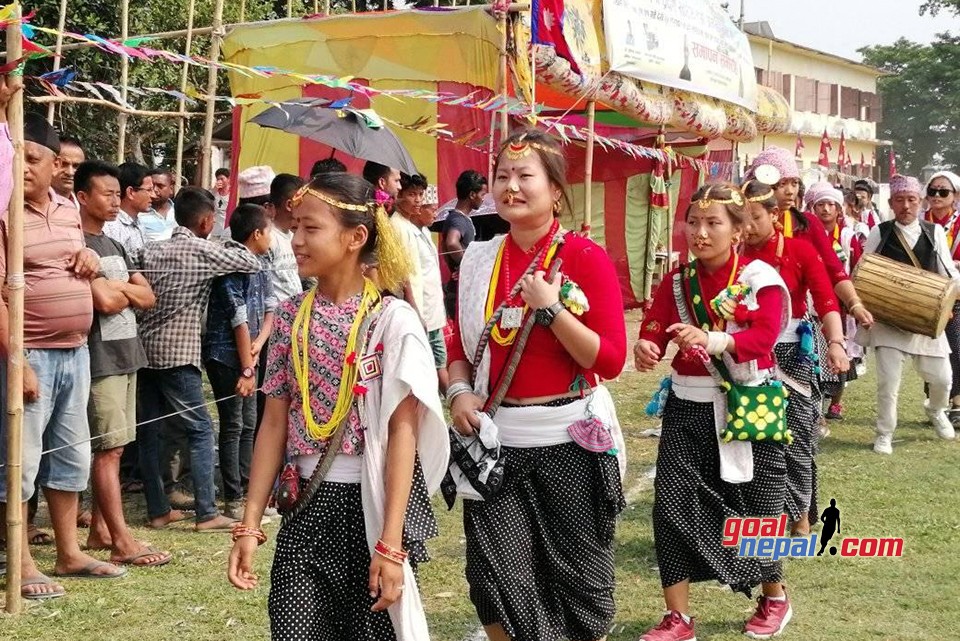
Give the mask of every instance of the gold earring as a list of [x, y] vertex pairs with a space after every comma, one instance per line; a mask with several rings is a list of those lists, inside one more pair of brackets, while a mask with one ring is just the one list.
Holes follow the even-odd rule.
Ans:
[[561, 213], [562, 207], [560, 199], [558, 199], [554, 201], [553, 208], [553, 212], [555, 215], [559, 215]]

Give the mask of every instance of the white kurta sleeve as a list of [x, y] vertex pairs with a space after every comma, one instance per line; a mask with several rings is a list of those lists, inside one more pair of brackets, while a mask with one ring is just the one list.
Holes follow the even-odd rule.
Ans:
[[880, 226], [876, 226], [872, 229], [871, 229], [863, 248], [863, 254], [872, 253], [876, 253], [881, 240]]

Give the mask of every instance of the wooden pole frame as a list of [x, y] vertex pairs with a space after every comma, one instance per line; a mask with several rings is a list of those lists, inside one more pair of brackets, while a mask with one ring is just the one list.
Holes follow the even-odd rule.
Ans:
[[[186, 121], [185, 117], [178, 118], [178, 120], [178, 130], [175, 167], [174, 173], [176, 181], [174, 188], [174, 194], [178, 191], [182, 182], [183, 158]], [[188, 31], [184, 50], [187, 57], [191, 55], [194, 22], [195, 18], [195, 0], [190, 0], [188, 11]], [[185, 94], [187, 88], [189, 65], [185, 62], [182, 67], [180, 90], [181, 94]], [[186, 101], [182, 97], [179, 101], [179, 110], [180, 114], [186, 114]]]
[[499, 24], [498, 27], [501, 33], [499, 69], [499, 91], [505, 103], [500, 114], [500, 131], [501, 135], [500, 139], [501, 143], [509, 136], [509, 115], [508, 104], [509, 90], [508, 67], [508, 54], [507, 50], [509, 33], [509, 17], [508, 13], [503, 13], [498, 20]]
[[[213, 18], [213, 31], [211, 35], [211, 51], [208, 59], [213, 63], [209, 68], [207, 88], [207, 95], [211, 97], [217, 94], [218, 71], [216, 65], [220, 57], [221, 41], [224, 34], [223, 27], [223, 20], [224, 0], [216, 0]], [[212, 143], [216, 102], [212, 99], [207, 99], [204, 132], [201, 150], [201, 159], [197, 184], [202, 187], [210, 187], [211, 183]]]
[[[24, 150], [24, 118], [22, 90], [17, 90], [7, 105], [7, 120], [14, 150], [12, 169], [13, 188], [8, 210], [6, 260], [8, 296], [9, 337], [7, 363], [6, 411], [7, 415], [7, 456], [5, 472], [7, 476], [6, 531], [6, 552], [7, 566], [5, 611], [10, 614], [20, 614], [22, 606], [20, 588], [22, 577], [21, 568], [24, 534], [22, 491], [22, 435], [24, 406], [23, 401], [23, 366], [25, 358], [23, 343], [24, 304], [25, 286], [23, 270]], [[22, 52], [21, 8], [17, 4], [12, 22], [6, 27], [7, 62], [20, 59]], [[12, 89], [22, 89], [22, 74], [13, 71], [5, 80]]]
[[[121, 111], [118, 116], [118, 124], [119, 130], [117, 150], [117, 163], [121, 164], [125, 161], [126, 143], [126, 130], [128, 114]], [[126, 104], [128, 93], [129, 57], [125, 52], [121, 59], [121, 97]], [[121, 41], [127, 41], [129, 34], [129, 0], [121, 0]]]
[[[68, 4], [68, 0], [61, 0], [60, 7], [60, 11], [58, 21], [58, 31], [56, 39], [55, 52], [55, 56], [53, 62], [53, 71], [58, 71], [61, 67], [61, 56], [63, 48], [63, 33], [65, 29], [66, 21], [66, 13]], [[49, 104], [47, 114], [47, 119], [50, 124], [54, 124], [55, 108], [56, 104]]]
[[587, 101], [587, 134], [585, 156], [584, 191], [584, 221], [582, 225], [582, 229], [583, 235], [589, 238], [591, 234], [592, 222], [592, 186], [595, 140], [595, 126], [596, 100], [592, 98]]

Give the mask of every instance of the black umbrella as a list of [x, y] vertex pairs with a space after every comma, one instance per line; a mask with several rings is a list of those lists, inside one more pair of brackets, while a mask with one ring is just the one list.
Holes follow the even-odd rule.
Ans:
[[274, 128], [325, 144], [356, 158], [376, 162], [410, 175], [418, 173], [412, 158], [395, 134], [387, 128], [372, 110], [339, 109], [327, 107], [328, 100], [312, 100], [308, 102], [292, 102], [271, 107], [253, 118], [252, 122], [264, 127]]

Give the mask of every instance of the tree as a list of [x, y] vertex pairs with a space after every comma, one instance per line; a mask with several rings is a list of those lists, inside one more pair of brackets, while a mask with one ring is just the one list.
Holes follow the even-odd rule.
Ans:
[[927, 13], [935, 16], [942, 10], [948, 10], [958, 14], [960, 14], [960, 0], [926, 0], [921, 6], [919, 11], [921, 16]]
[[873, 46], [860, 49], [866, 63], [890, 74], [878, 80], [878, 88], [884, 103], [883, 121], [878, 128], [878, 138], [892, 140], [898, 157], [898, 170], [902, 173], [916, 174], [927, 164], [937, 161], [960, 167], [960, 38], [940, 33], [932, 44], [924, 45], [901, 39], [891, 45]]

